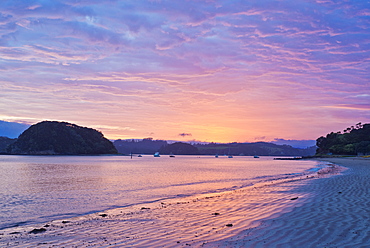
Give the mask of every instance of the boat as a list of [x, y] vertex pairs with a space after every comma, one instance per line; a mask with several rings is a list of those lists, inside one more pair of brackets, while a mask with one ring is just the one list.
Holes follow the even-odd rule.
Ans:
[[138, 157], [142, 157], [141, 153], [140, 155], [139, 153]]
[[154, 155], [154, 157], [160, 157], [159, 151], [158, 153], [157, 151]]
[[169, 156], [170, 157], [175, 157], [175, 155], [171, 153]]
[[259, 158], [259, 156], [255, 155], [254, 158]]
[[215, 156], [215, 158], [218, 158], [219, 157], [217, 153]]
[[229, 158], [233, 158], [233, 157], [230, 153], [230, 148], [229, 146], [228, 157]]

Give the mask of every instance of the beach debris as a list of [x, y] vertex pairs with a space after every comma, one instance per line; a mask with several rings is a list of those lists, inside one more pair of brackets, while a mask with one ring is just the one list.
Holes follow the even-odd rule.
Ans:
[[48, 224], [44, 225], [44, 227], [51, 227], [49, 226], [51, 225]]
[[62, 221], [63, 224], [70, 223], [70, 221]]
[[46, 229], [44, 228], [40, 228], [38, 229], [36, 228], [29, 232], [31, 234], [36, 234], [46, 232]]
[[226, 227], [232, 227], [234, 225], [232, 224], [226, 224]]
[[149, 210], [151, 208], [143, 207], [142, 206], [141, 210]]
[[211, 215], [220, 215], [220, 213], [216, 212]]
[[299, 198], [297, 197], [293, 197], [295, 198], [291, 198], [290, 200], [297, 200]]
[[99, 216], [103, 217], [107, 217], [108, 215], [104, 213], [105, 214], [100, 214]]

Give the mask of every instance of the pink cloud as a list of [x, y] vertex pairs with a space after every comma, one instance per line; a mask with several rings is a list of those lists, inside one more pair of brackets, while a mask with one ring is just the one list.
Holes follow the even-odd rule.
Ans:
[[1, 116], [38, 120], [49, 118], [58, 120], [75, 121], [86, 126], [100, 126], [112, 137], [141, 138], [152, 132], [162, 138], [175, 138], [186, 129], [197, 140], [221, 141], [250, 140], [258, 136], [272, 140], [275, 136], [287, 139], [313, 139], [325, 132], [332, 126], [347, 124], [360, 117], [362, 122], [370, 121], [367, 94], [370, 90], [368, 80], [370, 51], [366, 18], [369, 8], [367, 3], [361, 1], [355, 4], [321, 0], [317, 1], [276, 2], [272, 1], [162, 1], [57, 1], [39, 1], [11, 3], [0, 2], [0, 102]]
[[328, 108], [346, 109], [354, 110], [365, 111], [369, 111], [370, 109], [370, 104], [339, 104], [341, 105], [328, 106], [324, 106]]

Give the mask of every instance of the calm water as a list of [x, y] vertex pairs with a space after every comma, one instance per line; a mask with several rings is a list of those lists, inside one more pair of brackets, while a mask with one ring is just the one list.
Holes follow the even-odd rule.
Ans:
[[109, 209], [197, 194], [219, 192], [247, 186], [260, 181], [280, 178], [293, 173], [303, 173], [321, 166], [317, 161], [288, 161], [274, 160], [270, 157], [262, 157], [258, 159], [250, 157], [235, 157], [231, 159], [226, 157], [215, 158], [210, 156], [178, 156], [171, 158], [164, 156], [157, 158], [148, 155], [141, 158], [136, 157], [132, 158], [120, 156], [0, 156], [0, 229], [20, 225], [40, 223], [63, 218], [77, 216]]

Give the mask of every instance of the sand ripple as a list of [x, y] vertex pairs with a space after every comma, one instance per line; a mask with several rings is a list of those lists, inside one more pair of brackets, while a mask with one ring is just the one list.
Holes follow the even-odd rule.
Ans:
[[370, 200], [369, 196], [370, 182], [370, 160], [354, 159], [329, 159], [338, 164], [348, 165], [350, 169], [343, 173], [344, 175], [314, 181], [297, 190], [304, 191], [314, 192], [314, 196], [311, 200], [289, 212], [277, 218], [273, 219], [264, 220], [260, 226], [251, 232], [243, 232], [239, 234], [239, 239], [234, 238], [209, 244], [209, 247], [318, 247], [370, 247], [370, 231], [368, 218], [370, 217]]

